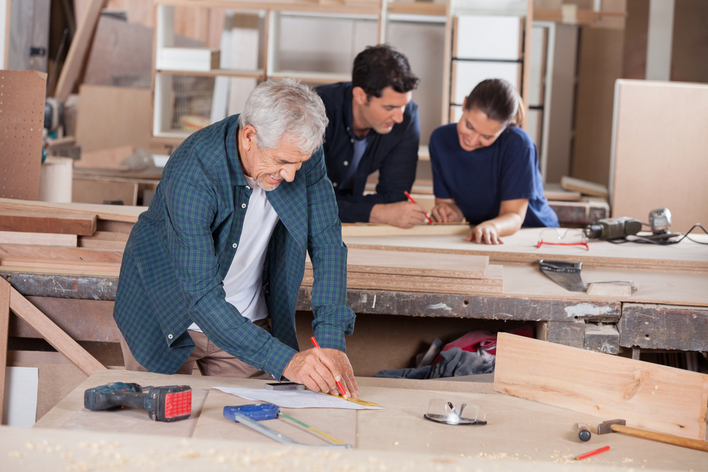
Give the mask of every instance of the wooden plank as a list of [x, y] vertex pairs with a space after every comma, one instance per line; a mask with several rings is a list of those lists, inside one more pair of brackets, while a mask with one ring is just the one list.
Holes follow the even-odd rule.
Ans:
[[109, 263], [120, 264], [123, 255], [121, 251], [109, 250], [100, 250], [85, 248], [71, 248], [55, 247], [12, 245], [0, 245], [0, 259], [25, 260], [39, 260], [71, 262], [76, 264], [91, 263]]
[[129, 234], [117, 232], [101, 231], [96, 231], [93, 236], [83, 236], [78, 239], [78, 247], [98, 249], [109, 250], [124, 250]]
[[67, 99], [69, 95], [72, 91], [81, 72], [86, 54], [88, 50], [94, 31], [102, 10], [108, 0], [90, 0], [90, 4], [85, 9], [84, 13], [78, 25], [72, 41], [65, 61], [60, 73], [54, 96], [63, 102]]
[[581, 194], [606, 198], [608, 197], [608, 191], [607, 186], [600, 184], [566, 176], [561, 176], [561, 186], [564, 190], [580, 192]]
[[10, 284], [0, 277], [0, 309], [0, 423], [3, 417], [5, 384], [8, 348], [10, 308]]
[[[99, 370], [106, 368], [70, 337], [18, 292], [14, 288], [10, 288], [10, 309], [18, 316], [28, 323], [41, 334], [44, 339], [48, 342], [56, 349], [63, 354], [75, 365], [86, 374], [90, 375]], [[0, 278], [0, 285], [9, 285], [8, 282]]]
[[139, 207], [108, 205], [98, 204], [73, 203], [37, 202], [0, 198], [0, 210], [45, 211], [62, 214], [68, 213], [84, 215], [97, 215], [100, 220], [116, 222], [122, 222], [134, 224], [138, 219], [139, 215], [148, 208]]
[[461, 255], [451, 255], [420, 252], [405, 258], [401, 252], [385, 250], [374, 250], [354, 248], [348, 250], [347, 267], [352, 271], [368, 273], [428, 276], [470, 278], [484, 278], [489, 260], [487, 256]]
[[7, 270], [28, 270], [35, 269], [44, 273], [60, 273], [77, 274], [113, 277], [119, 276], [120, 270], [120, 264], [116, 263], [93, 262], [75, 263], [77, 262], [64, 261], [22, 259], [2, 258], [0, 261], [0, 267]]
[[68, 234], [89, 236], [93, 234], [96, 229], [97, 219], [96, 215], [69, 214], [53, 213], [42, 211], [27, 211], [0, 209], [0, 231], [16, 231], [36, 233], [49, 233]]
[[604, 419], [623, 418], [628, 425], [700, 440], [705, 439], [708, 398], [708, 375], [696, 373], [640, 361], [588, 351], [504, 333], [498, 333], [494, 388], [498, 392], [564, 408], [577, 412], [595, 415]]
[[73, 234], [41, 233], [20, 232], [12, 231], [0, 231], [0, 244], [21, 244], [30, 245], [53, 246], [77, 247], [78, 240], [77, 235]]
[[[672, 213], [672, 231], [687, 232], [695, 223], [700, 222], [705, 226], [708, 221], [708, 189], [704, 181], [708, 171], [708, 161], [705, 157], [708, 146], [708, 136], [705, 132], [708, 122], [705, 111], [708, 106], [708, 85], [673, 82], [663, 82], [620, 80], [616, 86], [616, 121], [614, 125], [614, 142], [611, 193], [612, 216], [629, 216], [647, 222], [649, 212], [656, 208], [669, 208]], [[647, 136], [668, 136], [679, 133], [685, 138], [676, 141], [669, 139], [646, 139]], [[672, 156], [669, 163], [667, 156]]]
[[678, 307], [669, 305], [655, 304], [627, 303], [623, 305], [622, 316], [618, 324], [620, 336], [619, 344], [624, 347], [639, 347], [643, 349], [664, 349], [688, 351], [708, 351], [708, 308], [695, 306]]

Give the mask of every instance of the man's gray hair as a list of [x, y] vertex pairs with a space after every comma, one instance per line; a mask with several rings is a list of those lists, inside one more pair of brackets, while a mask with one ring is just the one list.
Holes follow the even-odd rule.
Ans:
[[261, 83], [251, 92], [239, 117], [239, 125], [241, 129], [249, 124], [256, 129], [256, 142], [259, 149], [278, 149], [282, 138], [286, 138], [297, 146], [302, 154], [311, 154], [322, 145], [328, 120], [323, 102], [317, 93], [308, 86], [289, 78], [278, 80], [269, 80]]

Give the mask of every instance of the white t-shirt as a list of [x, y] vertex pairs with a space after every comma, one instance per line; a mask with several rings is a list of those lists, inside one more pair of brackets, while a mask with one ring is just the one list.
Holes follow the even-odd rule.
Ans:
[[[241, 315], [253, 321], [268, 317], [268, 313], [262, 286], [262, 275], [268, 243], [279, 218], [267, 199], [266, 192], [251, 177], [245, 176], [247, 182], [252, 191], [247, 207], [239, 244], [230, 267], [223, 281], [227, 301], [238, 309]], [[196, 323], [191, 323], [190, 330], [202, 332]]]

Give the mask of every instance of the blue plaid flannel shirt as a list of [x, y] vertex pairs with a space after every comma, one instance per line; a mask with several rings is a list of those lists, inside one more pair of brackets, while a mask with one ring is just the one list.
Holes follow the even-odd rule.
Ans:
[[195, 321], [213, 343], [241, 360], [278, 378], [298, 348], [295, 326], [296, 301], [304, 272], [306, 250], [312, 260], [315, 282], [312, 289], [313, 331], [321, 347], [345, 350], [344, 335], [353, 333], [355, 315], [346, 304], [346, 267], [347, 249], [342, 240], [337, 204], [331, 183], [327, 176], [322, 149], [317, 150], [302, 166], [291, 183], [284, 181], [266, 196], [280, 218], [268, 245], [263, 278], [273, 335], [254, 325], [226, 301], [222, 282], [237, 250], [250, 193], [237, 156], [238, 114], [192, 134], [171, 156], [148, 210], [141, 215], [131, 233], [124, 252], [114, 310], [114, 318], [136, 360], [152, 372], [174, 373], [183, 365], [195, 346], [186, 329]]

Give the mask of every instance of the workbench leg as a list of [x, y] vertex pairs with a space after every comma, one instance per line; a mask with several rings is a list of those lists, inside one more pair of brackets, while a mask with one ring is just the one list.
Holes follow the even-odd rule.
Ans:
[[2, 421], [4, 405], [5, 381], [6, 377], [7, 357], [9, 326], [10, 304], [10, 284], [6, 282], [4, 278], [0, 277], [0, 424]]
[[537, 338], [546, 341], [578, 348], [584, 348], [585, 332], [585, 322], [575, 320], [570, 322], [560, 321], [544, 321], [540, 322], [537, 332]]
[[632, 359], [636, 360], [640, 360], [640, 354], [641, 348], [636, 346], [633, 346], [632, 349]]

